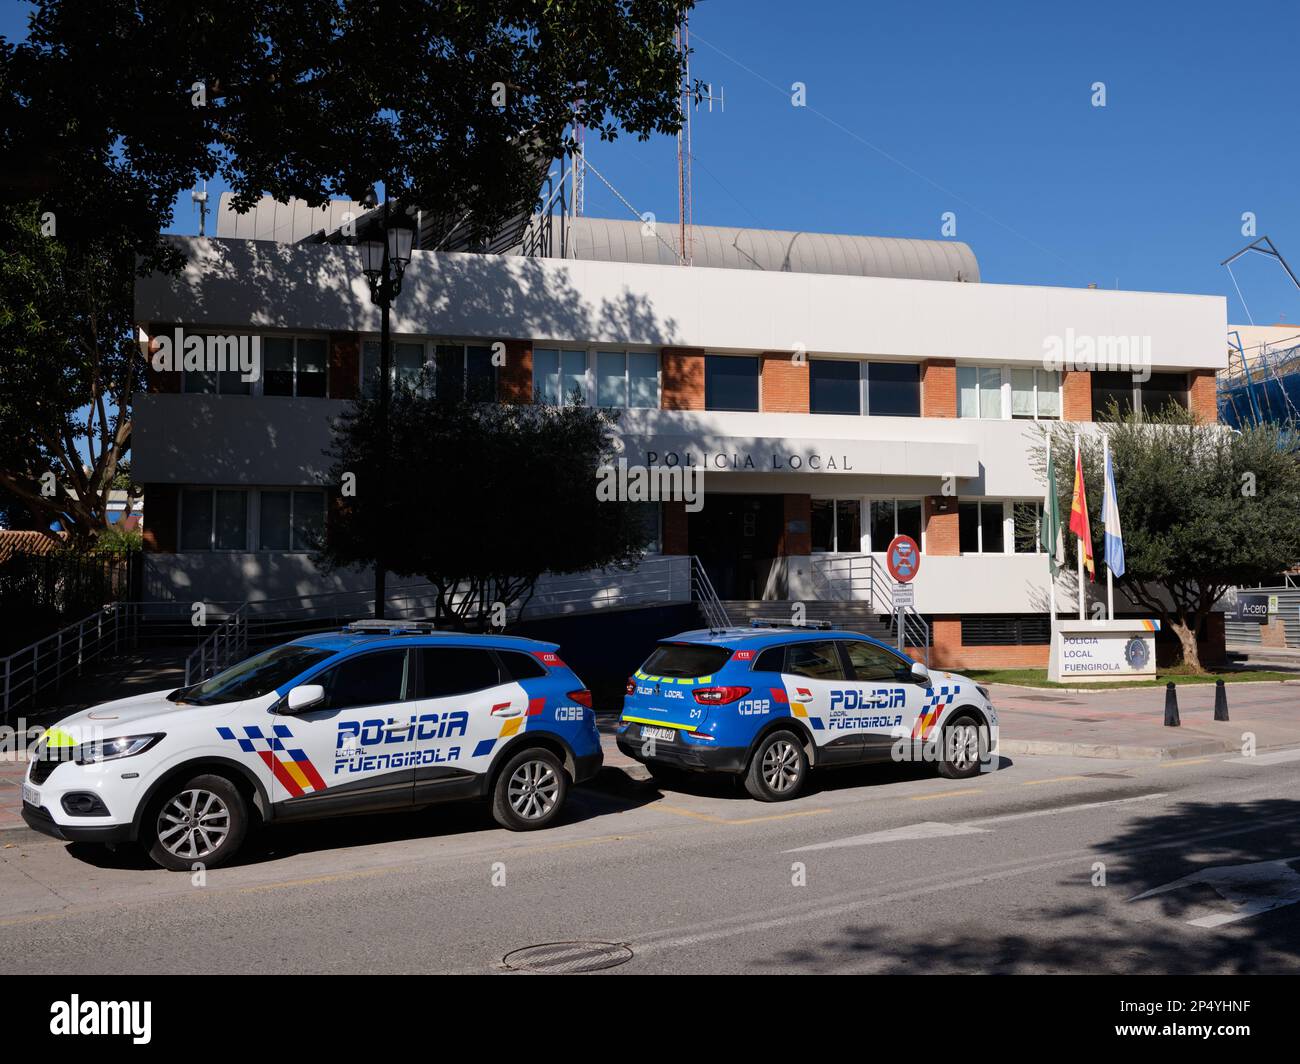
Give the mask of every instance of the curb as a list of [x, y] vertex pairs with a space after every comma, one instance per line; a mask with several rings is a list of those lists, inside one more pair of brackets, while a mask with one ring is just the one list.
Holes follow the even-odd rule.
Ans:
[[1193, 758], [1212, 754], [1237, 752], [1240, 743], [1217, 740], [1209, 740], [1172, 746], [1136, 746], [1121, 744], [1058, 741], [1002, 740], [999, 744], [999, 752], [1007, 755], [1036, 756], [1064, 756], [1084, 758], [1166, 760]]
[[[1157, 685], [1134, 685], [1123, 687], [1096, 687], [1074, 688], [1035, 686], [994, 681], [986, 681], [987, 686], [1040, 693], [1080, 695], [1104, 695], [1146, 690], [1163, 693], [1165, 687]], [[1232, 686], [1257, 686], [1270, 684], [1283, 685], [1300, 683], [1300, 672], [1295, 679], [1232, 681]], [[1203, 682], [1184, 684], [1173, 681], [1178, 688], [1207, 688], [1212, 692], [1215, 685]]]

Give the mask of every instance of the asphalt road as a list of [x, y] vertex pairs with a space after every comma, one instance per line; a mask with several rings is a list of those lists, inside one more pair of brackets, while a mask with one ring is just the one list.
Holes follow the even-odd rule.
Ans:
[[[154, 870], [133, 851], [84, 850], [26, 833], [0, 838], [0, 958], [9, 973], [372, 972], [506, 972], [503, 957], [524, 947], [557, 942], [605, 942], [628, 960], [608, 972], [1286, 972], [1300, 960], [1300, 842], [1300, 749], [1245, 760], [1229, 756], [1170, 763], [1024, 757], [972, 782], [945, 781], [918, 767], [882, 766], [824, 774], [816, 791], [790, 804], [759, 805], [725, 783], [667, 792], [607, 769], [596, 786], [576, 790], [564, 825], [542, 833], [514, 834], [496, 829], [481, 806], [451, 806], [400, 816], [359, 818], [262, 832], [237, 866], [215, 870], [198, 886], [186, 875]], [[595, 946], [542, 951], [540, 967], [604, 957]], [[1199, 878], [1145, 898], [1136, 897], [1191, 874]]]

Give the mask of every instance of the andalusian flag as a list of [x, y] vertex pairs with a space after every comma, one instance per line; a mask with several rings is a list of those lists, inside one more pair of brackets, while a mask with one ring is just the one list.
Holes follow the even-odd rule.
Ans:
[[1058, 502], [1056, 474], [1049, 444], [1047, 456], [1047, 488], [1045, 504], [1040, 525], [1039, 541], [1043, 551], [1048, 557], [1051, 576], [1056, 577], [1063, 559], [1063, 543], [1061, 517]]
[[1076, 450], [1076, 469], [1069, 525], [1069, 530], [1079, 538], [1079, 549], [1089, 573], [1090, 580], [1095, 581], [1095, 566], [1086, 497], [1081, 451]]

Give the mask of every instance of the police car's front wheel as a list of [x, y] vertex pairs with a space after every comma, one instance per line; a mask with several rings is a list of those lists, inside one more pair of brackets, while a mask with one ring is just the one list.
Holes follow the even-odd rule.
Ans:
[[160, 866], [173, 871], [190, 871], [199, 868], [214, 868], [232, 858], [241, 845], [248, 826], [248, 806], [243, 796], [230, 780], [218, 775], [204, 774], [177, 783], [164, 789], [146, 822], [152, 828], [148, 854]]
[[985, 754], [982, 724], [970, 713], [961, 713], [954, 717], [944, 728], [942, 739], [942, 749], [938, 769], [940, 775], [950, 779], [967, 779], [976, 776], [981, 770]]
[[493, 789], [492, 808], [493, 816], [501, 826], [514, 831], [533, 830], [548, 826], [557, 816], [567, 796], [568, 778], [560, 759], [546, 749], [534, 748], [522, 751], [511, 758], [498, 776]]
[[792, 799], [801, 792], [810, 769], [801, 739], [789, 731], [776, 731], [766, 737], [755, 751], [745, 778], [745, 786], [751, 796], [761, 801], [775, 802]]

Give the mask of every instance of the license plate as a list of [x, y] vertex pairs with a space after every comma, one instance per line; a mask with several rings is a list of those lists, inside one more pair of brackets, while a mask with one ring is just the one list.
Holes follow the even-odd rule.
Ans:
[[676, 737], [675, 729], [658, 727], [642, 726], [641, 733], [641, 738], [646, 739], [651, 739], [658, 742], [674, 742]]
[[22, 800], [26, 803], [34, 806], [39, 807], [41, 803], [40, 798], [40, 792], [29, 784], [23, 781], [22, 788]]

